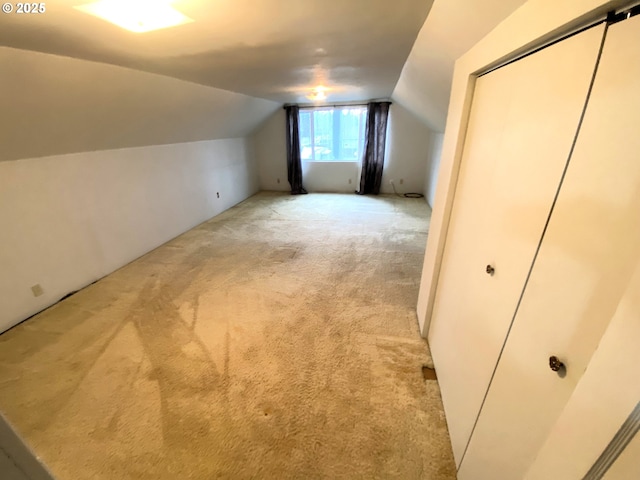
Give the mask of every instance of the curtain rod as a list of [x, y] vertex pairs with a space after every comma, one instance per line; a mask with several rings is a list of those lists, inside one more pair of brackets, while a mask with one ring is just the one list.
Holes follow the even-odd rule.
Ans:
[[362, 103], [361, 102], [355, 103], [350, 103], [322, 104], [300, 104], [288, 103], [283, 105], [283, 110], [290, 106], [297, 106], [301, 109], [324, 108], [347, 107], [366, 107], [369, 103], [374, 102], [387, 103], [392, 104], [391, 100], [375, 100]]

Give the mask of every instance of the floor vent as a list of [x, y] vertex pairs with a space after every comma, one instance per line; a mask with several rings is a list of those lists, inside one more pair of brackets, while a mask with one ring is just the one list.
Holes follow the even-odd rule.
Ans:
[[436, 372], [434, 368], [426, 366], [422, 366], [422, 372], [424, 380], [437, 380]]

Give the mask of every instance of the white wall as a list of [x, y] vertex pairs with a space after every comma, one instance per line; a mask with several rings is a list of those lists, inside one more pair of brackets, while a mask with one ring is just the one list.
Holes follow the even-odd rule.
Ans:
[[432, 139], [430, 149], [430, 154], [426, 169], [426, 174], [424, 182], [424, 194], [428, 204], [433, 209], [435, 198], [436, 188], [441, 160], [444, 135], [445, 134], [433, 132], [432, 135]]
[[[258, 189], [257, 168], [245, 137], [281, 106], [275, 102], [113, 65], [0, 46], [2, 85], [0, 92], [0, 325], [1, 331], [57, 301], [60, 297], [97, 279], [251, 195]], [[40, 283], [45, 294], [35, 298], [29, 288]]]
[[[422, 193], [424, 189], [424, 181], [429, 155], [431, 131], [416, 117], [402, 106], [393, 104], [390, 108], [384, 169], [381, 189], [382, 193], [394, 193], [389, 181], [393, 178], [399, 193], [413, 192]], [[285, 113], [283, 109], [279, 109], [262, 124], [251, 136], [251, 144], [258, 166], [261, 190], [289, 191], [286, 163], [286, 128]], [[360, 181], [360, 162], [303, 162], [303, 184], [309, 192], [353, 192], [358, 188]]]
[[394, 193], [389, 180], [394, 180], [396, 189], [400, 194], [409, 192], [420, 193], [424, 192], [424, 180], [430, 153], [431, 130], [414, 115], [401, 105], [394, 103], [390, 108], [385, 159], [381, 189], [381, 193]]
[[[98, 279], [185, 231], [243, 200], [259, 190], [254, 162], [249, 157], [245, 139], [227, 139], [93, 152], [0, 162], [0, 304], [0, 332], [55, 302], [61, 297]], [[44, 295], [35, 298], [30, 288], [37, 283], [43, 287]]]
[[354, 193], [358, 188], [360, 181], [360, 162], [302, 162], [303, 177], [303, 183], [308, 192], [325, 192]]
[[260, 190], [277, 191], [291, 191], [287, 178], [286, 135], [286, 117], [284, 109], [280, 108], [270, 116], [252, 133], [250, 140], [252, 151], [257, 164], [259, 179]]

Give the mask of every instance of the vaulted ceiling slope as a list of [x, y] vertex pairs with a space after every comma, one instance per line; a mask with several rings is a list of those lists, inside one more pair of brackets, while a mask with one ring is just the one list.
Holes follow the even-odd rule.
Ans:
[[0, 145], [0, 161], [83, 151], [245, 136], [285, 102], [309, 103], [307, 96], [320, 84], [328, 89], [328, 102], [355, 101], [392, 97], [436, 131], [444, 131], [454, 61], [525, 1], [521, 0], [378, 0], [170, 0], [173, 6], [193, 19], [192, 23], [142, 34], [133, 33], [72, 8], [93, 0], [58, 0], [47, 2], [44, 14], [0, 14]]
[[246, 136], [279, 107], [279, 103], [187, 82], [163, 76], [105, 64], [10, 48], [0, 47], [1, 82], [0, 91], [0, 161], [79, 152]]
[[314, 86], [328, 87], [329, 101], [364, 100], [390, 96], [417, 35], [434, 0], [171, 0], [172, 6], [195, 21], [181, 26], [139, 34], [130, 32], [73, 8], [95, 0], [57, 0], [46, 3], [46, 14], [0, 15], [0, 45], [101, 62], [164, 75], [196, 83], [280, 102], [307, 102], [306, 97]]
[[330, 102], [389, 98], [416, 37], [434, 0], [211, 0], [171, 0], [172, 6], [195, 21], [181, 26], [144, 33], [134, 33], [72, 8], [94, 0], [57, 0], [45, 2], [46, 12], [39, 14], [0, 13], [0, 161], [76, 152], [245, 136], [285, 102], [309, 102], [307, 98], [314, 86], [326, 86]]
[[436, 0], [426, 21], [419, 34], [392, 95], [392, 99], [401, 104], [419, 118], [435, 132], [444, 132], [455, 61], [513, 12], [523, 4], [526, 0]]

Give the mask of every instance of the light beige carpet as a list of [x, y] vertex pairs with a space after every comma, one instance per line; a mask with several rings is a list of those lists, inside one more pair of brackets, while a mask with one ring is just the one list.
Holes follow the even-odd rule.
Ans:
[[415, 308], [428, 224], [428, 208], [422, 199], [326, 194], [301, 196], [261, 193], [159, 248], [0, 336], [0, 408], [60, 480], [109, 479], [454, 479], [455, 471], [437, 382], [423, 380], [421, 367], [431, 362], [426, 342], [419, 337]]

